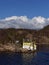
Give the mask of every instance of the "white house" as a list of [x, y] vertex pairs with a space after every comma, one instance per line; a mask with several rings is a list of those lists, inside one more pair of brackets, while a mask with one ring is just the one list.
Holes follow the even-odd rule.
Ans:
[[25, 49], [32, 50], [36, 50], [36, 44], [28, 39], [24, 40], [23, 41], [23, 48]]

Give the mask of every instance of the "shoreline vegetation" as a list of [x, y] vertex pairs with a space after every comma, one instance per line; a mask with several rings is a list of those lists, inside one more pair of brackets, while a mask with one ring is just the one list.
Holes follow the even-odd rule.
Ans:
[[1, 44], [0, 45], [0, 53], [5, 52], [9, 53], [13, 53], [18, 52], [19, 54], [19, 52], [24, 53], [28, 52], [26, 53], [33, 52], [36, 50], [32, 51], [27, 49], [23, 49], [22, 47], [17, 46], [14, 44], [6, 44], [8, 45], [4, 44], [5, 45]]

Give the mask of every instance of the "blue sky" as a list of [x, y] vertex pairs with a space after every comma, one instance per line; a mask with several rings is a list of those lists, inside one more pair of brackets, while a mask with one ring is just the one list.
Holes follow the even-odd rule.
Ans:
[[0, 28], [12, 28], [10, 27], [15, 28], [21, 28], [34, 29], [41, 29], [48, 25], [49, 25], [49, 0], [0, 0]]
[[45, 18], [49, 17], [49, 0], [0, 0], [0, 18], [3, 18], [13, 16], [26, 16], [30, 18], [37, 16], [47, 17]]

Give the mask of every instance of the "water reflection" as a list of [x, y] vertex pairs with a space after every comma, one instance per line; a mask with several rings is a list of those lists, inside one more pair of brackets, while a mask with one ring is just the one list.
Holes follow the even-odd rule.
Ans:
[[31, 65], [32, 58], [37, 54], [35, 53], [16, 53], [10, 54], [2, 53], [4, 54], [0, 54], [0, 65]]
[[32, 65], [31, 63], [32, 61], [32, 59], [35, 55], [36, 57], [36, 52], [34, 53], [22, 53], [22, 55], [23, 65]]
[[[32, 53], [14, 53], [10, 54], [4, 53], [0, 54], [0, 65], [49, 65], [49, 51], [44, 51], [46, 50], [45, 49], [43, 50], [42, 51], [40, 47], [40, 50], [38, 52]], [[44, 46], [43, 48], [45, 48]], [[47, 46], [46, 49], [47, 50]]]

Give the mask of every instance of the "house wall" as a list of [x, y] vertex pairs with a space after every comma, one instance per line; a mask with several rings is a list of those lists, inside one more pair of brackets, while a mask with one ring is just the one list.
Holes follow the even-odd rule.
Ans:
[[[34, 46], [33, 45], [32, 43], [28, 43], [26, 42], [26, 43], [23, 43], [23, 48], [29, 49], [28, 50], [36, 50], [36, 45], [34, 44]], [[34, 48], [33, 48], [34, 47]]]

